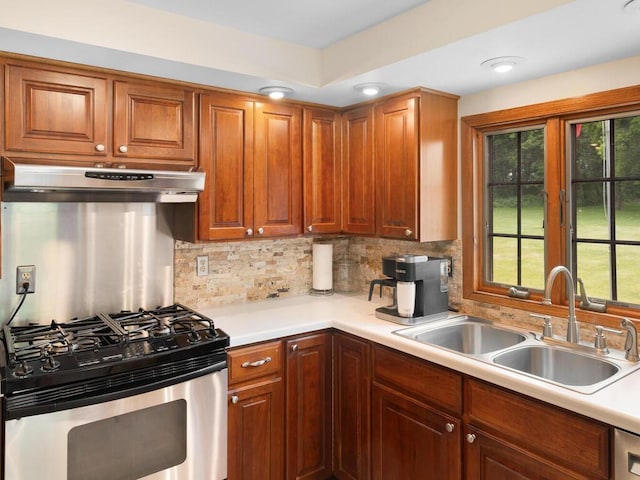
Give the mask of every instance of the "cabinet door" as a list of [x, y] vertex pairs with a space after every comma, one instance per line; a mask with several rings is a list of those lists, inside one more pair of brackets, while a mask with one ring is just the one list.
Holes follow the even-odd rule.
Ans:
[[196, 144], [195, 119], [195, 94], [192, 90], [176, 87], [153, 84], [116, 81], [114, 85], [114, 157], [121, 157], [123, 163], [130, 163], [140, 159], [163, 160], [173, 163], [190, 166], [195, 165]]
[[228, 429], [228, 480], [282, 480], [284, 475], [283, 394], [282, 379], [277, 379], [229, 391]]
[[331, 443], [332, 435], [331, 420], [331, 334], [321, 333], [289, 340], [286, 344], [287, 357], [286, 390], [286, 446], [287, 469], [286, 479], [291, 480], [324, 480], [331, 477]]
[[340, 480], [369, 480], [370, 474], [371, 397], [371, 351], [369, 342], [344, 334], [338, 333], [334, 337], [334, 476]]
[[378, 232], [379, 236], [414, 240], [418, 238], [418, 138], [417, 118], [418, 120], [418, 98], [407, 98], [386, 101], [375, 108], [375, 138], [377, 194], [377, 212]]
[[347, 233], [371, 235], [375, 234], [375, 174], [373, 151], [373, 112], [371, 107], [363, 107], [343, 113], [342, 119], [343, 137], [343, 231]]
[[509, 444], [472, 427], [467, 427], [465, 438], [465, 480], [562, 480], [591, 478], [553, 465], [546, 461], [524, 450]]
[[254, 233], [258, 236], [279, 236], [300, 234], [302, 230], [302, 189], [301, 136], [301, 108], [260, 102], [255, 104], [254, 201]]
[[341, 229], [341, 186], [342, 180], [340, 115], [336, 112], [331, 110], [313, 109], [304, 109], [303, 114], [303, 161], [304, 183], [304, 226], [309, 233], [339, 233]]
[[6, 108], [5, 127], [6, 149], [15, 152], [27, 152], [52, 154], [83, 155], [88, 157], [78, 157], [74, 160], [92, 162], [99, 162], [107, 155], [108, 123], [108, 79], [88, 74], [77, 74], [66, 71], [43, 70], [7, 64], [5, 72], [5, 102]]
[[374, 384], [373, 391], [373, 419], [372, 446], [373, 480], [384, 480], [393, 478], [419, 480], [457, 480], [461, 479], [461, 470], [460, 421], [395, 393], [381, 386]]
[[204, 240], [233, 239], [244, 238], [253, 225], [253, 103], [239, 96], [224, 94], [201, 95], [200, 106], [200, 150], [199, 155], [200, 165], [206, 175], [205, 190], [199, 197], [199, 238]]

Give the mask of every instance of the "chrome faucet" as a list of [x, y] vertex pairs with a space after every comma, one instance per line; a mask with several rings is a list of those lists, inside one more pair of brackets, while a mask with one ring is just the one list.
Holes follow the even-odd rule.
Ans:
[[627, 331], [627, 336], [625, 344], [625, 356], [626, 360], [633, 362], [638, 362], [639, 360], [637, 340], [637, 331], [635, 326], [633, 322], [629, 319], [623, 318], [621, 321], [621, 327]]
[[570, 271], [564, 265], [558, 265], [551, 270], [546, 280], [544, 297], [542, 301], [542, 305], [551, 305], [551, 291], [556, 277], [560, 272], [564, 273], [568, 284], [569, 292], [569, 312], [567, 322], [567, 333], [566, 340], [571, 343], [579, 343], [579, 331], [575, 313], [575, 285]]

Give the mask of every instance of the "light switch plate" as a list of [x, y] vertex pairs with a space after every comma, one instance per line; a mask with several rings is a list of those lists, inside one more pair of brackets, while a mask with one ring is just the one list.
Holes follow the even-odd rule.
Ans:
[[196, 269], [197, 276], [205, 276], [209, 275], [209, 267], [208, 256], [204, 255], [205, 256], [197, 256]]

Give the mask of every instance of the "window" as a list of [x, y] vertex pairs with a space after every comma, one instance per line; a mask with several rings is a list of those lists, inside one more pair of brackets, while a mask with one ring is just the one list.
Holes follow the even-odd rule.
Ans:
[[[467, 299], [522, 308], [522, 302], [528, 302], [528, 310], [558, 315], [561, 307], [541, 306], [546, 275], [553, 266], [563, 264], [573, 272], [574, 280], [581, 277], [590, 298], [607, 302], [607, 313], [640, 318], [640, 284], [635, 278], [640, 260], [640, 86], [564, 100], [462, 118], [462, 212], [464, 269], [463, 274], [463, 296]], [[600, 319], [599, 314], [578, 309], [578, 320], [614, 324], [614, 320]], [[566, 303], [565, 296], [559, 288], [554, 290], [553, 304]], [[513, 298], [513, 287], [529, 298]]]
[[494, 133], [485, 135], [485, 167], [486, 171], [484, 220], [485, 236], [485, 245], [484, 278], [488, 282], [510, 286], [520, 286], [544, 289], [544, 128], [531, 129], [506, 133]]
[[634, 115], [595, 121], [575, 123], [570, 128], [572, 141], [570, 150], [572, 215], [571, 256], [575, 272], [589, 287], [588, 296], [604, 300], [639, 305], [640, 301], [640, 284], [637, 280], [638, 263], [640, 259], [640, 115]]

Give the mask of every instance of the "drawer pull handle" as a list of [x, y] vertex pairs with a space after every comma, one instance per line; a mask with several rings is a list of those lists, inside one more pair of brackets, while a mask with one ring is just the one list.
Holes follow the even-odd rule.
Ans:
[[298, 349], [298, 345], [296, 344], [292, 344], [291, 346], [291, 350], [292, 352], [296, 352]]
[[476, 435], [474, 434], [467, 434], [466, 437], [467, 442], [470, 444], [474, 443], [475, 439], [476, 439]]
[[231, 403], [233, 404], [237, 404], [239, 401], [239, 397], [237, 395], [233, 395], [232, 397], [231, 395]]
[[259, 367], [271, 361], [271, 357], [267, 357], [263, 359], [262, 359], [252, 362], [246, 362], [242, 363], [241, 367], [244, 368], [255, 367]]
[[450, 433], [454, 431], [455, 425], [452, 423], [446, 423], [445, 427], [446, 431]]

